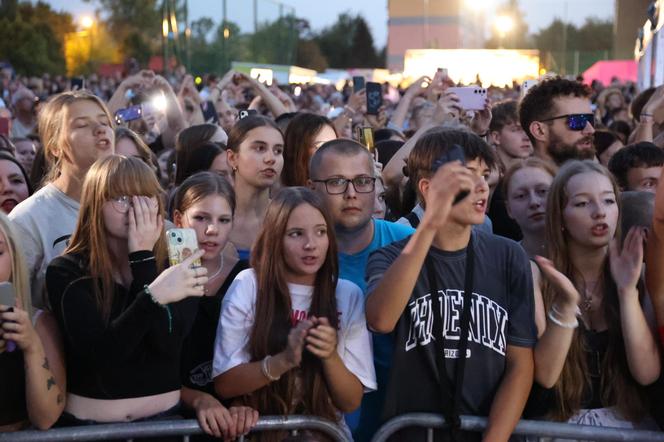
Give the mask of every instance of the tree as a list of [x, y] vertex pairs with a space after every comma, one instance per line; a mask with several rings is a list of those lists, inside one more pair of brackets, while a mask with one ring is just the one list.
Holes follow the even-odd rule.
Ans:
[[30, 3], [19, 3], [15, 1], [3, 1], [0, 7], [0, 49], [3, 58], [9, 61], [19, 73], [27, 75], [40, 75], [47, 72], [57, 74], [65, 73], [65, 61], [63, 48], [65, 35], [75, 29], [71, 15], [53, 11], [49, 5], [40, 1], [34, 5]]
[[[333, 25], [322, 30], [316, 38], [316, 40], [323, 54], [325, 54], [330, 66], [337, 68], [346, 68], [359, 66], [364, 67], [378, 67], [378, 58], [373, 43], [373, 39], [367, 25], [365, 20], [359, 15], [353, 17], [347, 13], [342, 13]], [[364, 58], [360, 59], [354, 53], [354, 51], [361, 53]]]
[[315, 39], [300, 39], [298, 42], [295, 64], [302, 67], [313, 69], [319, 71], [325, 71], [328, 67], [328, 63], [326, 58], [322, 53]]

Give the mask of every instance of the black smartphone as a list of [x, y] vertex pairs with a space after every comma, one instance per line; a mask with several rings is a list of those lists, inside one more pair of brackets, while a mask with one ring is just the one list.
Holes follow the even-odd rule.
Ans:
[[83, 77], [73, 77], [71, 80], [71, 85], [70, 89], [73, 91], [76, 90], [80, 90], [85, 88], [85, 81]]
[[130, 121], [136, 120], [142, 117], [143, 113], [143, 109], [141, 105], [135, 105], [130, 107], [118, 110], [115, 114], [115, 120], [118, 125], [120, 125]]
[[362, 76], [354, 76], [352, 77], [353, 85], [353, 92], [356, 93], [361, 90], [365, 88], [365, 78]]
[[382, 104], [382, 87], [379, 83], [371, 82], [367, 82], [366, 85], [367, 114], [373, 115], [377, 115]]
[[219, 122], [218, 115], [213, 102], [208, 100], [201, 104], [201, 108], [203, 115], [205, 123], [217, 124]]
[[[448, 163], [454, 161], [459, 161], [465, 165], [465, 154], [463, 148], [457, 144], [456, 144], [443, 155], [439, 159], [435, 160], [432, 166], [432, 172], [435, 173], [439, 168]], [[468, 196], [470, 192], [467, 190], [463, 190], [457, 194], [453, 203], [453, 205], [456, 205]]]

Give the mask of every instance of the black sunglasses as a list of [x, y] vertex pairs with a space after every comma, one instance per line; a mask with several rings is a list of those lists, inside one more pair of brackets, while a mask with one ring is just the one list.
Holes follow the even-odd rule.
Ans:
[[586, 114], [570, 114], [562, 115], [546, 119], [540, 120], [544, 122], [548, 121], [552, 121], [558, 119], [566, 118], [566, 122], [569, 129], [573, 131], [582, 131], [586, 126], [588, 124], [595, 125], [595, 116], [591, 113]]

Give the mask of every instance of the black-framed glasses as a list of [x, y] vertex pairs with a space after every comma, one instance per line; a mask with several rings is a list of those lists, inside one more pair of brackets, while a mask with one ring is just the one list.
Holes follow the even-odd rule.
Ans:
[[341, 177], [331, 178], [324, 180], [311, 180], [314, 182], [318, 182], [325, 183], [327, 193], [333, 195], [346, 193], [349, 183], [352, 183], [354, 188], [357, 193], [370, 193], [374, 191], [376, 178], [368, 176], [359, 176], [352, 179], [343, 178]]
[[581, 131], [585, 128], [587, 124], [595, 125], [595, 118], [594, 114], [590, 113], [585, 114], [567, 114], [541, 120], [543, 122], [556, 120], [565, 118], [568, 128], [573, 131]]

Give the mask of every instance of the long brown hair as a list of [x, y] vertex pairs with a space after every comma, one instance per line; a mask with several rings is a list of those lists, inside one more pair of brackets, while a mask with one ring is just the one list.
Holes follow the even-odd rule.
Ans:
[[[645, 399], [641, 388], [633, 378], [628, 368], [621, 326], [619, 303], [616, 285], [611, 275], [607, 253], [603, 267], [601, 281], [603, 293], [602, 308], [608, 327], [608, 346], [606, 354], [600, 364], [601, 369], [600, 396], [603, 406], [616, 406], [623, 415], [630, 419], [636, 420], [642, 417], [646, 411]], [[579, 292], [583, 293], [585, 284], [581, 275], [572, 262], [569, 245], [571, 240], [564, 227], [563, 211], [569, 200], [566, 190], [566, 185], [573, 176], [590, 172], [601, 174], [609, 179], [615, 193], [619, 211], [621, 210], [618, 186], [608, 170], [599, 164], [589, 160], [583, 161], [569, 161], [562, 167], [554, 179], [548, 193], [547, 209], [546, 238], [549, 256], [558, 270], [569, 277]], [[587, 364], [587, 344], [581, 331], [576, 330], [560, 377], [555, 385], [556, 405], [551, 414], [554, 419], [567, 420], [581, 408], [584, 395], [592, 387]], [[544, 280], [543, 287], [544, 308], [549, 309], [556, 296], [554, 287]], [[620, 220], [618, 220], [615, 236], [620, 239]]]
[[308, 113], [300, 113], [293, 118], [289, 123], [284, 136], [284, 166], [281, 177], [282, 183], [286, 187], [295, 186], [305, 186], [309, 177], [309, 162], [311, 157], [310, 153], [313, 147], [314, 137], [326, 126], [330, 126], [338, 138], [337, 130], [328, 118], [314, 114]]
[[[287, 345], [287, 340], [291, 327], [291, 314], [292, 304], [286, 278], [286, 264], [284, 260], [284, 238], [289, 217], [295, 208], [303, 204], [309, 204], [321, 212], [326, 222], [329, 244], [324, 263], [317, 273], [309, 315], [328, 318], [331, 326], [337, 329], [338, 322], [335, 292], [338, 279], [337, 249], [333, 225], [319, 197], [310, 190], [302, 187], [283, 188], [271, 202], [267, 210], [262, 229], [252, 252], [251, 265], [255, 270], [257, 281], [256, 312], [254, 325], [251, 332], [249, 346], [252, 361], [261, 361], [265, 356], [281, 352]], [[304, 352], [300, 369], [302, 380], [301, 388], [296, 388], [296, 371], [292, 370], [283, 375], [280, 380], [260, 389], [248, 396], [247, 403], [267, 415], [307, 414], [335, 420], [337, 416], [323, 374], [320, 360], [308, 352]], [[294, 398], [297, 392], [302, 394], [302, 398]]]
[[[160, 215], [164, 217], [164, 209], [161, 194], [162, 190], [154, 174], [146, 164], [139, 159], [115, 155], [111, 155], [94, 163], [86, 175], [83, 185], [78, 221], [69, 245], [64, 253], [82, 255], [90, 273], [99, 279], [100, 283], [94, 286], [97, 305], [104, 319], [108, 322], [114, 294], [112, 270], [118, 267], [118, 263], [114, 262], [109, 250], [106, 229], [104, 224], [103, 207], [106, 202], [118, 197], [139, 195], [157, 198]], [[167, 255], [165, 234], [163, 230], [153, 249], [159, 271], [163, 270]]]

